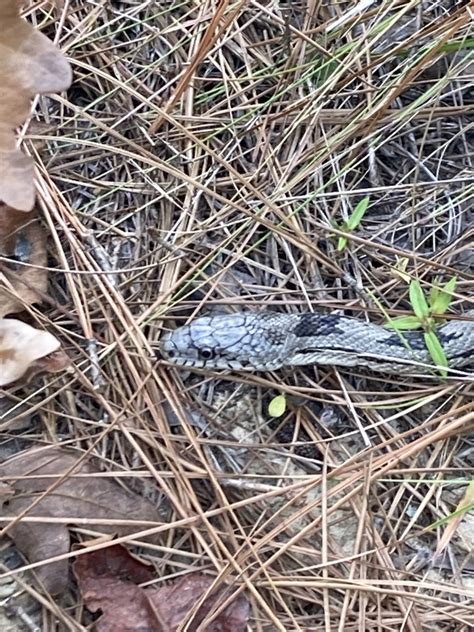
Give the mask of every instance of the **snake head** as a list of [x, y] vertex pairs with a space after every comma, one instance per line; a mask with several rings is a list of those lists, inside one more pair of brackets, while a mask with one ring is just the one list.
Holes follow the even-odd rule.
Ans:
[[168, 333], [163, 337], [160, 347], [161, 355], [171, 363], [179, 366], [200, 368], [250, 370], [272, 370], [280, 367], [283, 363], [278, 357], [269, 362], [266, 340], [261, 334], [262, 315], [256, 319], [256, 314], [250, 313], [235, 314], [200, 317], [188, 324]]

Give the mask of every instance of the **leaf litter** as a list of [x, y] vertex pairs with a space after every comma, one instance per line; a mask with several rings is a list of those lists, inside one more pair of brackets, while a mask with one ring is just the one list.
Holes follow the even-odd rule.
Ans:
[[[341, 12], [339, 5], [324, 6], [324, 13], [293, 2], [291, 20], [283, 33], [279, 8], [247, 11], [234, 30], [206, 59], [184, 99], [170, 112], [180, 127], [171, 122], [152, 149], [168, 202], [162, 205], [147, 169], [151, 149], [143, 133], [157, 114], [149, 96], [167, 102], [183, 60], [192, 63], [205, 18], [199, 7], [183, 19], [182, 5], [158, 13], [151, 2], [140, 7], [102, 3], [92, 21], [86, 7], [65, 10], [55, 32], [77, 58], [77, 89], [69, 103], [50, 103], [43, 112], [51, 126], [45, 163], [49, 172], [43, 183], [52, 200], [60, 188], [67, 229], [50, 222], [58, 245], [58, 268], [65, 262], [80, 274], [56, 275], [54, 297], [67, 297], [73, 322], [90, 325], [96, 339], [117, 343], [131, 341], [129, 324], [155, 312], [165, 296], [173, 299], [164, 319], [188, 316], [197, 306], [176, 294], [176, 281], [193, 269], [202, 274], [212, 254], [218, 271], [239, 269], [247, 252], [250, 289], [225, 295], [229, 300], [261, 309], [258, 291], [279, 303], [288, 296], [296, 309], [316, 299], [332, 310], [358, 304], [366, 289], [382, 288], [390, 304], [408, 307], [405, 288], [392, 280], [395, 260], [408, 263], [397, 275], [429, 282], [433, 271], [417, 255], [433, 257], [434, 265], [462, 265], [460, 296], [465, 292], [469, 261], [465, 180], [468, 171], [463, 76], [468, 64], [439, 65], [447, 79], [428, 86], [411, 72], [439, 58], [438, 36], [450, 32], [450, 46], [465, 42], [469, 17], [461, 6], [451, 13], [442, 3], [419, 3], [408, 16], [415, 25], [392, 56], [393, 38], [385, 24], [391, 13], [367, 11], [338, 33], [333, 27]], [[408, 538], [426, 523], [427, 512], [439, 512], [438, 480], [421, 468], [425, 462], [439, 469], [434, 477], [464, 473], [463, 435], [456, 436], [456, 450], [444, 449], [435, 426], [460, 421], [469, 395], [456, 386], [456, 397], [438, 394], [431, 410], [417, 405], [386, 420], [375, 406], [382, 398], [380, 383], [350, 381], [348, 390], [336, 387], [321, 370], [322, 386], [315, 398], [327, 397], [328, 383], [344, 421], [349, 397], [365, 425], [370, 424], [375, 464], [367, 487], [367, 457], [348, 463], [355, 448], [332, 426], [328, 436], [318, 423], [312, 439], [326, 443], [329, 468], [342, 453], [349, 469], [347, 493], [315, 478], [316, 459], [309, 462], [308, 480], [315, 489], [327, 488], [323, 523], [308, 504], [303, 517], [316, 523], [291, 544], [281, 544], [289, 529], [300, 523], [301, 501], [294, 502], [287, 466], [273, 465], [282, 501], [288, 504], [288, 516], [272, 515], [273, 505], [258, 501], [259, 490], [238, 480], [238, 500], [249, 500], [235, 511], [236, 525], [229, 524], [226, 512], [201, 534], [205, 545], [189, 530], [192, 550], [203, 565], [228, 563], [224, 553], [231, 540], [251, 532], [252, 542], [230, 551], [237, 569], [248, 569], [249, 554], [268, 563], [255, 571], [254, 620], [263, 628], [305, 629], [309, 619], [319, 630], [333, 620], [344, 629], [357, 628], [362, 616], [368, 628], [378, 627], [388, 611], [392, 625], [441, 630], [468, 620], [472, 609], [465, 599], [466, 563], [455, 548], [444, 557], [446, 575], [429, 586], [408, 558], [399, 569], [392, 564]], [[162, 437], [150, 433], [162, 419], [150, 403], [170, 392], [186, 404], [198, 402], [204, 413], [215, 403], [199, 383], [171, 384], [141, 379], [141, 346], [126, 345], [126, 354], [111, 354], [100, 368], [113, 387], [99, 394], [77, 376], [68, 398], [47, 384], [40, 420], [57, 410], [71, 414], [66, 440], [91, 445], [81, 420], [103, 420], [103, 401], [137, 419], [147, 432], [130, 442], [110, 434], [98, 449], [109, 458], [129, 464], [136, 456], [136, 443], [165, 470], [174, 459], [178, 472], [170, 484], [177, 498], [187, 498], [186, 475], [198, 463], [204, 476], [192, 511], [204, 512], [212, 501], [221, 506], [226, 489], [209, 496], [216, 484], [214, 461], [179, 437], [163, 449]], [[325, 239], [342, 207], [352, 208], [351, 198], [374, 188], [374, 204], [364, 225], [365, 253], [350, 246], [332, 269], [325, 261], [335, 247]], [[120, 292], [101, 289], [94, 266], [75, 257], [74, 225], [79, 221], [92, 232], [123, 275]], [[255, 190], [272, 203], [291, 206], [293, 238], [278, 229], [268, 231], [268, 246], [259, 248], [261, 232], [234, 232], [235, 225], [256, 212]], [[352, 560], [349, 571], [337, 548], [341, 540], [331, 531], [344, 492], [359, 521], [359, 537], [345, 536]], [[323, 44], [337, 63], [324, 84], [312, 41], [325, 29], [336, 36]], [[208, 305], [222, 301], [222, 285], [206, 274], [201, 289]], [[407, 475], [396, 471], [391, 440], [407, 450], [403, 463], [413, 469]], [[320, 534], [329, 552], [322, 592], [313, 588], [320, 575]], [[148, 265], [126, 277], [126, 265], [143, 258], [160, 274], [152, 277]], [[41, 2], [32, 10], [37, 22], [52, 27]], [[143, 229], [152, 225], [165, 245], [164, 255]], [[228, 237], [228, 251], [208, 242], [211, 234]], [[176, 566], [171, 556], [165, 562], [168, 572], [182, 571], [182, 546]], [[68, 621], [70, 603], [57, 603], [58, 620]], [[366, 59], [361, 62], [357, 26], [363, 30]], [[87, 326], [74, 332], [86, 347], [89, 343]], [[297, 414], [307, 420], [316, 414], [305, 404]], [[297, 386], [316, 388], [301, 371]], [[216, 156], [223, 162], [214, 175], [208, 170]], [[174, 547], [177, 530], [171, 522], [168, 543]], [[378, 249], [379, 242], [392, 247], [395, 258]], [[235, 191], [239, 191], [243, 212], [236, 212]], [[363, 587], [354, 587], [353, 576], [365, 578]], [[229, 120], [235, 144], [227, 147]], [[385, 41], [388, 53], [381, 59], [379, 45]], [[432, 551], [436, 533], [425, 534]], [[270, 158], [273, 162], [269, 176], [262, 168]], [[430, 440], [419, 447], [418, 431]], [[309, 105], [296, 113], [285, 106]], [[50, 442], [46, 423], [40, 438]], [[232, 399], [242, 392], [232, 383]], [[396, 400], [406, 406], [410, 393]], [[267, 465], [270, 446], [260, 459]], [[308, 251], [305, 236], [317, 247]], [[393, 135], [379, 132], [392, 125]], [[258, 130], [249, 121], [264, 121]], [[241, 474], [233, 459], [232, 473]], [[415, 390], [412, 404], [422, 398]], [[129, 396], [137, 392], [136, 407]], [[389, 381], [387, 390], [400, 388]]]
[[[92, 612], [102, 611], [102, 615], [96, 624], [96, 632], [131, 632], [149, 630], [156, 632], [175, 632], [186, 622], [188, 632], [194, 632], [211, 614], [211, 618], [205, 625], [206, 632], [244, 632], [249, 615], [249, 604], [245, 594], [239, 594], [224, 607], [219, 609], [229, 596], [229, 586], [224, 584], [212, 589], [214, 579], [195, 571], [159, 588], [152, 586], [142, 587], [137, 584], [155, 580], [155, 574], [151, 567], [139, 561], [120, 545], [116, 545], [82, 555], [74, 562], [74, 569], [82, 596], [87, 607]], [[202, 599], [202, 604], [195, 608]]]
[[57, 372], [66, 368], [69, 363], [68, 357], [60, 348], [60, 342], [51, 333], [37, 329], [20, 320], [12, 319], [0, 319], [0, 387], [16, 381], [28, 372], [30, 377], [40, 371]]
[[[138, 521], [149, 523], [149, 528], [162, 521], [159, 511], [152, 503], [137, 494], [125, 490], [112, 479], [96, 476], [100, 471], [93, 461], [85, 461], [76, 466], [81, 454], [55, 447], [44, 449], [31, 449], [11, 458], [0, 466], [0, 476], [8, 483], [8, 493], [4, 493], [0, 499], [0, 517], [20, 516], [24, 511], [28, 517], [63, 518], [63, 523], [44, 522], [40, 523], [23, 521], [13, 522], [5, 530], [30, 563], [46, 560], [70, 551], [70, 538], [68, 525], [85, 524], [98, 532], [120, 536], [132, 534], [144, 528], [142, 523], [138, 528], [134, 523]], [[60, 560], [38, 567], [37, 574], [45, 589], [53, 594], [61, 593], [68, 586], [68, 560]], [[72, 470], [73, 473], [57, 484], [59, 479]], [[129, 524], [116, 524], [116, 520], [129, 522]], [[100, 524], [105, 520], [111, 524]]]
[[[0, 319], [7, 315], [23, 311], [26, 306], [40, 301], [48, 289], [46, 237], [38, 217], [34, 211], [35, 191], [33, 161], [17, 147], [15, 130], [28, 118], [32, 100], [36, 95], [59, 92], [68, 88], [72, 79], [71, 69], [65, 57], [51, 41], [20, 16], [21, 3], [16, 0], [0, 0], [0, 246], [0, 257], [7, 259], [0, 269]], [[12, 321], [0, 320], [0, 387], [15, 381], [31, 370], [60, 371], [69, 364], [64, 353], [57, 351], [60, 344], [50, 333], [36, 330], [17, 320]], [[54, 358], [44, 358], [55, 352]]]
[[20, 17], [19, 10], [20, 3], [16, 0], [0, 0], [0, 88], [0, 201], [21, 211], [29, 211], [33, 208], [35, 195], [33, 164], [30, 158], [26, 156], [17, 148], [14, 130], [28, 118], [31, 100], [36, 94], [46, 94], [59, 92], [68, 88], [71, 84], [72, 76], [69, 64], [63, 55], [49, 39]]
[[0, 268], [0, 318], [12, 313], [23, 311], [26, 305], [40, 302], [48, 287], [46, 237], [36, 212], [24, 213], [0, 203], [0, 255], [8, 260]]

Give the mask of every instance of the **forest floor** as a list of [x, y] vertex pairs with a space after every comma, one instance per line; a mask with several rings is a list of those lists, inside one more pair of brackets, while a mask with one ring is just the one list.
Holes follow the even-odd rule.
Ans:
[[[48, 232], [49, 303], [30, 308], [30, 316], [59, 339], [72, 362], [69, 371], [37, 376], [14, 395], [22, 411], [2, 424], [2, 460], [28, 450], [51, 449], [66, 471], [74, 454], [93, 469], [65, 476], [72, 486], [54, 497], [46, 521], [51, 545], [57, 524], [70, 529], [71, 552], [62, 557], [54, 542], [44, 561], [32, 567], [10, 539], [2, 540], [2, 594], [7, 615], [1, 630], [86, 630], [101, 611], [106, 614], [97, 630], [178, 629], [137, 617], [137, 595], [107, 613], [108, 586], [95, 584], [96, 609], [87, 600], [78, 565], [89, 554], [118, 555], [116, 541], [153, 567], [147, 581], [152, 590], [170, 587], [165, 601], [178, 611], [187, 580], [198, 572], [221, 592], [201, 597], [211, 613], [204, 623], [179, 630], [233, 630], [466, 632], [474, 626], [473, 408], [470, 372], [446, 379], [373, 374], [361, 368], [307, 367], [268, 373], [182, 371], [161, 360], [156, 353], [161, 335], [198, 315], [245, 310], [338, 312], [382, 325], [390, 317], [413, 315], [409, 284], [417, 280], [425, 294], [457, 277], [446, 318], [460, 317], [473, 307], [474, 77], [472, 11], [466, 2], [434, 0], [345, 2], [293, 1], [65, 2], [55, 10], [41, 1], [32, 5], [27, 18], [66, 52], [75, 77], [67, 94], [40, 98], [23, 143], [36, 162], [40, 212]], [[367, 208], [342, 244], [339, 239], [356, 208]], [[269, 415], [269, 406], [277, 395], [285, 395], [285, 409], [279, 417]], [[224, 602], [238, 607], [221, 619], [215, 612]]]

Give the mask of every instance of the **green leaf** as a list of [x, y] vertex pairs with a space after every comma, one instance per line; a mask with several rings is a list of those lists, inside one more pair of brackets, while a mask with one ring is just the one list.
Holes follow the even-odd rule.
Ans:
[[444, 369], [448, 367], [447, 358], [443, 348], [439, 340], [434, 331], [424, 332], [424, 340], [434, 364], [441, 368], [440, 373], [443, 377], [447, 377], [447, 371]]
[[432, 307], [435, 303], [440, 292], [440, 288], [436, 285], [435, 284], [432, 288], [431, 286], [430, 293], [428, 298], [428, 302], [430, 309], [432, 311]]
[[339, 237], [338, 240], [337, 247], [337, 251], [340, 252], [341, 252], [346, 248], [347, 244], [348, 241], [346, 237]]
[[349, 218], [347, 222], [347, 227], [348, 231], [351, 231], [358, 227], [369, 205], [369, 197], [367, 196], [361, 200], [356, 206], [354, 210]]
[[398, 330], [412, 330], [421, 328], [422, 324], [421, 320], [416, 316], [403, 316], [391, 319], [384, 325], [386, 328]]
[[447, 310], [452, 300], [452, 293], [454, 292], [457, 282], [457, 277], [453, 276], [442, 288], [434, 287], [433, 286], [430, 298], [430, 308], [432, 313], [438, 315], [444, 314]]
[[456, 287], [457, 283], [457, 278], [458, 277], [454, 276], [442, 287], [442, 291], [452, 294], [454, 291]]
[[424, 294], [419, 281], [414, 279], [410, 284], [409, 289], [409, 296], [411, 305], [415, 314], [420, 320], [424, 320], [430, 315], [430, 311]]
[[285, 412], [286, 408], [286, 399], [284, 395], [278, 395], [272, 399], [269, 405], [268, 410], [269, 415], [273, 417], [278, 417], [282, 416]]

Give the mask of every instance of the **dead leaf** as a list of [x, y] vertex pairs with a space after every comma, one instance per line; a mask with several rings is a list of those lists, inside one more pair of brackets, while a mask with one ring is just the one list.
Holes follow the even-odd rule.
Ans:
[[47, 263], [46, 240], [43, 229], [35, 212], [26, 214], [0, 203], [0, 256], [9, 257], [9, 262], [1, 265], [0, 282], [0, 318], [15, 312], [23, 311], [26, 305], [41, 301], [41, 294], [46, 293], [48, 280], [46, 267]]
[[161, 624], [155, 615], [147, 598], [145, 591], [135, 584], [108, 577], [103, 577], [96, 583], [87, 584], [89, 588], [81, 590], [83, 599], [91, 612], [103, 611], [103, 615], [95, 625], [96, 632], [138, 632], [143, 630], [157, 632], [169, 632]]
[[[152, 581], [155, 573], [131, 556], [123, 547], [115, 546], [82, 555], [75, 562], [74, 569], [82, 596], [88, 609], [93, 612], [102, 611], [102, 615], [96, 624], [97, 632], [137, 632], [141, 630], [152, 630], [156, 632], [172, 632], [178, 629], [189, 616], [196, 604], [213, 584], [213, 578], [197, 573], [189, 574], [161, 588], [152, 587], [140, 588], [137, 583]], [[205, 627], [206, 632], [244, 632], [249, 616], [249, 604], [245, 595], [240, 594]], [[224, 584], [211, 592], [185, 629], [194, 632], [204, 620], [224, 602], [230, 594], [231, 587]]]
[[136, 584], [150, 581], [157, 575], [152, 567], [140, 567], [141, 563], [134, 558], [121, 546], [116, 545], [108, 548], [82, 555], [75, 560], [74, 570], [83, 599], [88, 609], [92, 612], [102, 611], [103, 615], [96, 625], [97, 632], [132, 632], [140, 630], [153, 630], [157, 632], [162, 632], [164, 629], [154, 612], [144, 590]]
[[17, 209], [24, 211], [29, 211], [33, 208], [35, 200], [34, 171], [34, 167], [31, 158], [23, 154], [20, 150], [16, 148], [16, 144], [14, 132], [6, 130], [2, 125], [2, 119], [0, 119], [0, 200]]
[[18, 0], [0, 0], [0, 184], [0, 200], [18, 210], [29, 211], [33, 208], [35, 194], [32, 161], [16, 147], [14, 130], [27, 119], [30, 109], [30, 101], [35, 95], [59, 92], [68, 88], [72, 79], [71, 68], [63, 55], [49, 39], [20, 17]]
[[81, 555], [76, 560], [74, 564], [74, 571], [82, 581], [86, 581], [100, 579], [107, 576], [123, 581], [132, 582], [136, 584], [149, 582], [156, 578], [156, 571], [153, 565], [142, 562], [139, 558], [134, 556], [124, 547], [120, 545], [115, 545], [109, 547]]
[[[133, 521], [147, 521], [150, 527], [161, 522], [160, 514], [154, 505], [142, 497], [125, 490], [112, 479], [97, 476], [99, 469], [95, 467], [92, 461], [80, 464], [69, 477], [35, 505], [32, 509], [28, 509], [34, 501], [77, 463], [81, 454], [55, 448], [26, 451], [0, 465], [0, 476], [7, 478], [16, 495], [0, 507], [0, 516], [16, 516], [26, 510], [28, 516], [39, 516], [47, 518], [65, 518], [64, 524], [32, 523], [21, 521], [8, 529], [8, 534], [30, 562], [45, 560], [69, 551], [70, 545], [68, 526], [87, 521], [87, 527], [99, 532], [126, 535], [145, 529], [147, 525], [142, 524], [135, 526]], [[68, 579], [68, 560], [62, 560], [37, 568], [37, 573], [46, 589], [54, 595], [66, 589]], [[131, 524], [123, 525], [113, 524], [113, 520], [128, 520]], [[96, 520], [112, 520], [110, 525], [97, 524]], [[55, 477], [45, 478], [47, 474]], [[19, 477], [34, 476], [27, 479]], [[78, 474], [87, 476], [74, 477]]]
[[15, 319], [0, 319], [0, 386], [4, 386], [22, 377], [27, 370], [34, 368], [35, 361], [57, 350], [60, 346], [60, 342], [49, 332], [38, 330], [23, 322]]
[[[196, 604], [203, 596], [213, 583], [213, 578], [196, 573], [184, 577], [169, 585], [158, 589], [146, 588], [145, 590], [154, 608], [166, 625], [162, 632], [173, 632], [180, 627]], [[241, 593], [234, 598], [205, 628], [206, 632], [244, 632], [249, 616], [250, 610], [247, 597]], [[211, 592], [192, 620], [191, 624], [186, 629], [190, 632], [194, 632], [208, 616], [217, 610], [232, 593], [232, 587], [224, 583]]]

